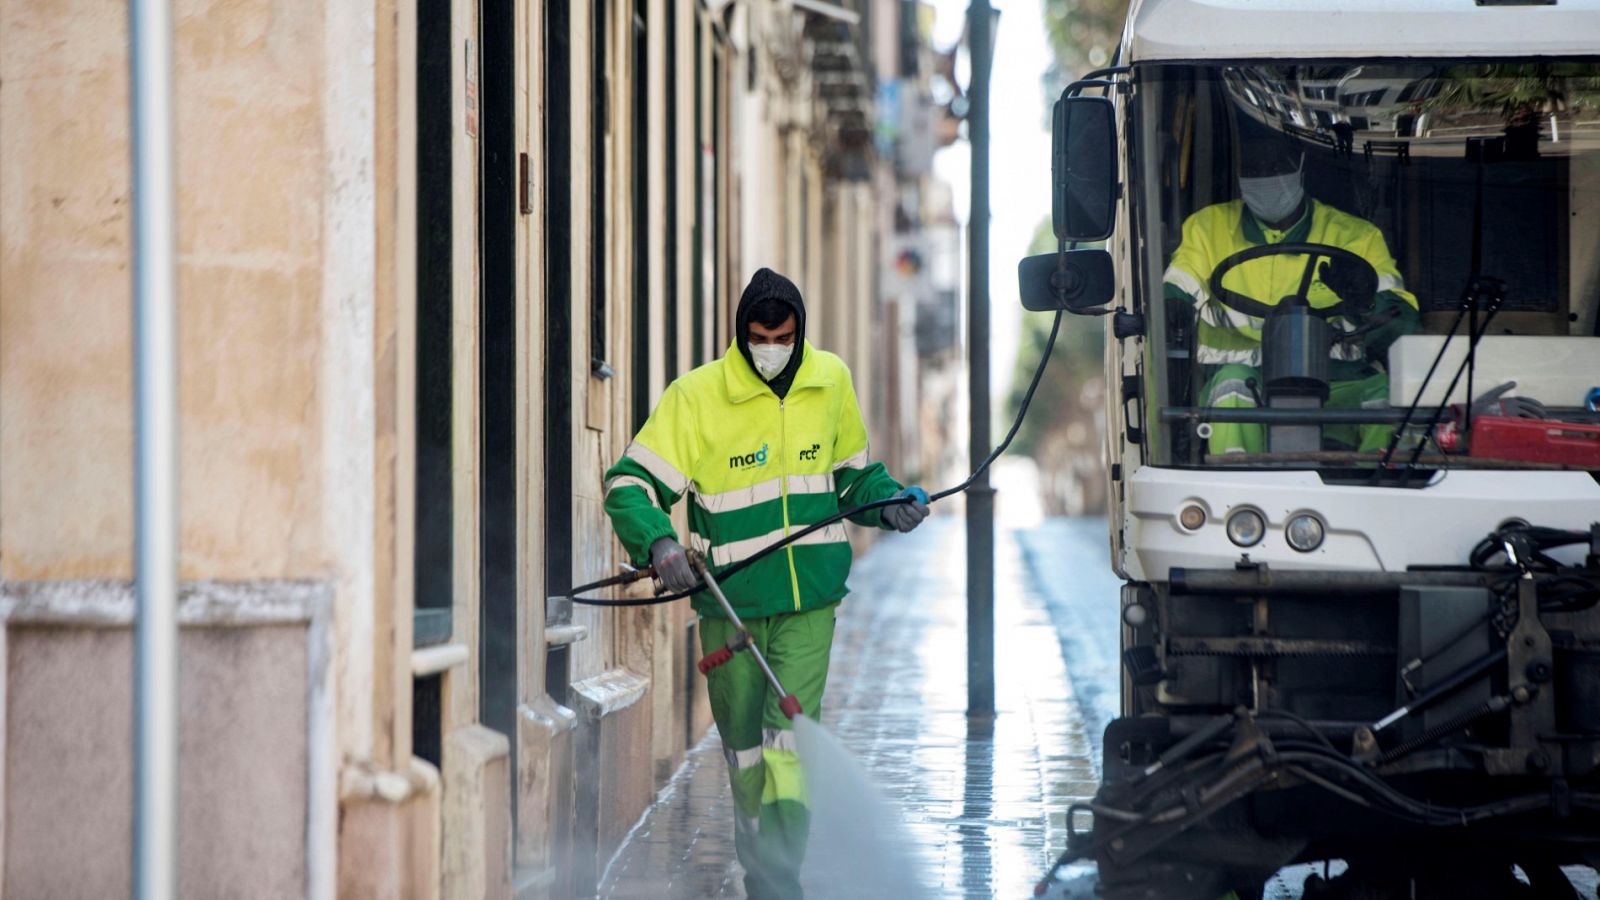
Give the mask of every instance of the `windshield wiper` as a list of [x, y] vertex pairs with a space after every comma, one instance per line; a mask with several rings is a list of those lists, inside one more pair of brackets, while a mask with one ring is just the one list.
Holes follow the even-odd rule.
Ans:
[[[1470, 271], [1455, 318], [1413, 399], [1401, 424], [1393, 433], [1380, 463], [1373, 473], [1373, 482], [1381, 481], [1403, 436], [1408, 429], [1431, 379], [1437, 369], [1464, 317], [1470, 315], [1467, 352], [1400, 475], [1403, 484], [1409, 478], [1428, 441], [1433, 439], [1433, 433], [1464, 371], [1467, 375], [1466, 416], [1462, 438], [1470, 436], [1473, 379], [1477, 346], [1506, 297], [1506, 284], [1502, 279], [1482, 275], [1484, 227], [1484, 170], [1488, 140], [1481, 138], [1468, 138], [1468, 155], [1476, 168]], [[1480, 324], [1479, 313], [1484, 307], [1488, 311]]]
[[1478, 275], [1468, 282], [1455, 318], [1399, 425], [1392, 434], [1388, 446], [1372, 476], [1374, 483], [1382, 480], [1404, 435], [1410, 427], [1433, 376], [1446, 354], [1453, 338], [1470, 309], [1474, 312], [1484, 307], [1488, 312], [1477, 326], [1470, 329], [1468, 352], [1456, 370], [1438, 406], [1434, 407], [1430, 419], [1400, 476], [1402, 481], [1409, 477], [1449, 402], [1463, 374], [1474, 360], [1476, 346], [1487, 330], [1505, 297], [1506, 285], [1501, 279]]

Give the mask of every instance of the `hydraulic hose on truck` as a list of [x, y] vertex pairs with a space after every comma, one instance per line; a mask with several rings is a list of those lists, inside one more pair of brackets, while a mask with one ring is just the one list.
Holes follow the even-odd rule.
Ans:
[[[931, 504], [967, 490], [1011, 444], [1019, 429], [1053, 352], [1064, 312], [1057, 310], [1042, 356], [1019, 406], [1016, 416], [1003, 440], [974, 470], [968, 478], [958, 484], [927, 496], [927, 502]], [[644, 567], [575, 587], [564, 597], [574, 603], [594, 606], [633, 607], [667, 603], [687, 597], [701, 590], [701, 585], [688, 590], [645, 598], [603, 598], [578, 595], [601, 588], [631, 583], [655, 575], [653, 567]], [[862, 513], [917, 501], [914, 496], [896, 496], [863, 504], [844, 510], [803, 528], [741, 560], [737, 561], [722, 569], [717, 577], [724, 579], [817, 531], [845, 519]], [[701, 570], [705, 585], [715, 584], [710, 577], [710, 567], [707, 563]], [[719, 590], [713, 594], [724, 602]]]

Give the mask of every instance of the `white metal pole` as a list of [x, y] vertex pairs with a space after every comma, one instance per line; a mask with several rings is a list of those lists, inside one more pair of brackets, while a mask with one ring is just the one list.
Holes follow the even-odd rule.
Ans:
[[[967, 14], [971, 71], [967, 124], [971, 151], [969, 246], [969, 457], [974, 468], [991, 453], [989, 252], [990, 248], [990, 90], [995, 19], [989, 0], [972, 0]], [[994, 492], [986, 470], [976, 477], [966, 493], [967, 575], [967, 663], [969, 720], [993, 719], [995, 709], [994, 618]]]
[[132, 0], [130, 7], [132, 139], [135, 414], [136, 589], [134, 738], [135, 742], [134, 897], [140, 900], [167, 900], [176, 896], [177, 743], [178, 739], [177, 518], [177, 386], [175, 184], [170, 0]]

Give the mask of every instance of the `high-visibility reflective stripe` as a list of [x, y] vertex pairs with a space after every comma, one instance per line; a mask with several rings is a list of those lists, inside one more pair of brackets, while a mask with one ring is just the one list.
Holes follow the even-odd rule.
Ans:
[[762, 748], [773, 749], [797, 753], [799, 749], [795, 732], [789, 729], [763, 728]]
[[1342, 341], [1337, 339], [1341, 333], [1348, 333], [1354, 331], [1358, 326], [1353, 322], [1342, 316], [1336, 316], [1329, 319], [1328, 323], [1335, 339], [1330, 346], [1329, 355], [1331, 359], [1343, 361], [1359, 362], [1365, 359], [1365, 352], [1359, 341]]
[[1250, 348], [1230, 349], [1213, 348], [1202, 344], [1197, 347], [1196, 356], [1197, 362], [1207, 365], [1242, 364], [1253, 366], [1260, 366], [1261, 355], [1259, 346]]
[[[1259, 345], [1247, 348], [1218, 348], [1202, 343], [1196, 348], [1196, 361], [1203, 365], [1243, 364], [1258, 368], [1261, 364], [1261, 351]], [[1330, 347], [1329, 358], [1343, 361], [1360, 361], [1365, 358], [1364, 353], [1358, 342], [1349, 344], [1336, 342]]]
[[1164, 282], [1173, 284], [1179, 288], [1199, 302], [1204, 302], [1209, 299], [1209, 294], [1201, 281], [1186, 270], [1176, 267], [1169, 267], [1163, 277]]
[[[760, 503], [780, 499], [784, 480], [776, 477], [755, 485], [743, 488], [711, 494], [695, 493], [696, 503], [708, 512], [716, 514], [748, 508]], [[832, 474], [787, 475], [788, 493], [792, 494], [831, 494], [835, 490]]]
[[760, 821], [759, 816], [750, 816], [736, 815], [735, 820], [736, 830], [740, 833], [751, 836], [759, 834], [760, 830]]
[[1205, 324], [1218, 329], [1243, 333], [1252, 338], [1259, 339], [1263, 319], [1238, 312], [1218, 301], [1209, 303], [1202, 312]]
[[795, 475], [787, 476], [788, 491], [791, 495], [798, 494], [832, 494], [835, 489], [834, 476], [830, 473]]
[[729, 491], [707, 494], [695, 493], [695, 501], [705, 510], [712, 513], [722, 513], [745, 508], [777, 499], [781, 496], [781, 479], [776, 477], [755, 485]]
[[724, 755], [729, 767], [735, 769], [745, 769], [762, 763], [763, 759], [762, 752], [763, 748], [759, 746], [738, 750], [734, 750], [724, 745]]
[[1220, 381], [1214, 385], [1207, 400], [1208, 405], [1217, 405], [1228, 400], [1238, 400], [1253, 408], [1257, 404], [1254, 395], [1250, 392], [1248, 383], [1241, 379], [1231, 378]]
[[659, 507], [654, 488], [650, 483], [636, 476], [620, 475], [605, 481], [604, 492], [607, 497], [613, 490], [625, 487], [635, 487], [642, 488], [650, 502], [654, 506]]
[[688, 488], [691, 479], [653, 451], [635, 441], [630, 444], [624, 455], [640, 464], [656, 478], [668, 487], [673, 494], [680, 494]]
[[832, 470], [836, 472], [842, 469], [849, 468], [864, 468], [870, 464], [870, 446], [855, 454], [841, 461], [835, 463]]
[[[709, 540], [696, 533], [691, 535], [691, 547], [701, 553], [709, 555], [714, 566], [725, 566], [749, 557], [785, 538], [784, 530], [780, 528], [761, 536], [732, 542], [712, 547]], [[849, 542], [847, 533], [842, 523], [833, 523], [794, 542], [793, 546], [798, 546]], [[805, 526], [793, 526], [797, 529]]]
[[1395, 274], [1385, 273], [1380, 276], [1377, 285], [1377, 292], [1404, 290], [1405, 287], [1403, 277], [1396, 273]]

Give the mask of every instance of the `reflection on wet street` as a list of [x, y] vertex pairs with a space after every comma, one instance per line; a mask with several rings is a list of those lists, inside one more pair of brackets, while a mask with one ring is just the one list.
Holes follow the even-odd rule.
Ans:
[[[1115, 642], [1116, 581], [1106, 569], [1104, 521], [1051, 522], [1025, 531], [998, 529], [996, 565], [996, 717], [993, 723], [969, 723], [966, 717], [964, 535], [960, 518], [943, 515], [912, 534], [886, 536], [858, 561], [850, 581], [854, 591], [841, 608], [822, 721], [849, 749], [904, 818], [922, 883], [941, 897], [1024, 897], [1065, 845], [1067, 805], [1093, 794], [1098, 764], [1088, 722], [1099, 723], [1107, 697], [1115, 706], [1115, 669], [1107, 687], [1083, 699], [1063, 656], [1064, 642], [1091, 641], [1082, 648], [1088, 678], [1103, 680], [1104, 641]], [[714, 732], [698, 747], [612, 862], [600, 894], [608, 898], [742, 896], [742, 874], [733, 853], [731, 804], [718, 740]], [[829, 862], [849, 855], [829, 851], [829, 835], [814, 831], [803, 880], [810, 898], [858, 897], [860, 881]], [[1059, 635], [1057, 625], [1105, 618], [1099, 611], [1110, 611], [1106, 635]], [[1077, 615], [1061, 605], [1064, 590], [1089, 602]]]
[[[1034, 521], [998, 529], [996, 548], [996, 720], [970, 724], [966, 718], [964, 529], [959, 517], [941, 516], [911, 534], [886, 536], [857, 562], [851, 581], [854, 592], [841, 607], [822, 722], [852, 753], [903, 819], [921, 884], [936, 897], [1030, 898], [1034, 884], [1066, 846], [1066, 807], [1092, 794], [1098, 777], [1099, 734], [1118, 706], [1117, 619], [1119, 582], [1107, 567], [1105, 521], [1093, 518]], [[698, 747], [612, 862], [600, 896], [611, 898], [743, 897], [742, 874], [732, 848], [732, 814], [720, 744], [714, 731]], [[809, 898], [849, 898], [883, 895], [880, 879], [849, 870], [863, 855], [814, 828], [803, 881]], [[1335, 863], [1287, 867], [1265, 886], [1264, 900], [1295, 900], [1308, 874], [1342, 869]], [[1568, 869], [1581, 897], [1597, 896], [1594, 870]], [[1092, 867], [1069, 895], [1093, 896]], [[893, 896], [915, 896], [915, 887]]]

